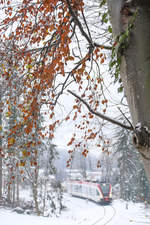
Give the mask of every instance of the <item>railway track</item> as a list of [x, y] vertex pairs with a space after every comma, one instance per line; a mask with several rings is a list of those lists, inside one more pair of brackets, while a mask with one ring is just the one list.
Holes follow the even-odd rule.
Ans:
[[[113, 219], [115, 217], [116, 211], [114, 207], [110, 205], [106, 205], [108, 206], [103, 206], [104, 210], [104, 214], [103, 217], [101, 217], [93, 223], [90, 225], [108, 225]], [[109, 211], [111, 210], [111, 215]]]
[[[95, 203], [93, 201], [94, 206], [96, 204], [96, 209], [98, 211], [97, 209], [99, 208], [100, 212], [101, 212], [99, 217], [95, 216], [98, 218], [96, 219], [95, 220], [91, 218], [89, 219], [88, 217], [84, 216], [83, 219], [79, 220], [78, 225], [109, 225], [115, 216], [116, 212], [115, 208], [111, 205], [107, 205], [103, 206], [104, 205], [99, 205]], [[77, 198], [75, 197], [76, 198], [71, 198], [67, 201], [70, 202], [72, 202], [74, 206], [75, 205], [76, 205], [79, 211], [83, 209], [83, 207], [86, 207], [89, 203], [93, 203], [92, 202], [84, 199]], [[85, 204], [82, 207], [82, 204], [80, 204], [80, 201], [84, 201], [82, 202], [85, 203], [86, 201], [86, 206], [85, 205]], [[76, 218], [77, 215], [75, 215], [76, 213], [74, 214]], [[74, 201], [75, 199], [79, 201]], [[94, 214], [93, 217], [94, 219]]]

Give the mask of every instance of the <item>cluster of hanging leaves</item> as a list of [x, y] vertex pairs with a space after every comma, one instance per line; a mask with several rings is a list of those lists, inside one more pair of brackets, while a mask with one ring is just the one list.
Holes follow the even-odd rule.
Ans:
[[[98, 66], [105, 64], [106, 56], [106, 49], [110, 49], [101, 44], [96, 43], [91, 35], [84, 13], [86, 6], [84, 0], [24, 0], [16, 2], [9, 0], [1, 0], [1, 10], [4, 16], [0, 27], [1, 39], [3, 46], [0, 51], [1, 57], [1, 78], [5, 84], [10, 90], [5, 101], [1, 106], [2, 112], [5, 104], [7, 107], [7, 112], [6, 117], [10, 117], [12, 112], [9, 107], [10, 103], [16, 106], [17, 112], [20, 118], [15, 120], [7, 136], [8, 149], [17, 144], [17, 137], [24, 137], [17, 147], [22, 154], [23, 159], [15, 165], [25, 166], [25, 157], [30, 157], [34, 155], [43, 138], [48, 137], [51, 139], [54, 137], [54, 131], [61, 121], [55, 117], [55, 107], [64, 91], [71, 86], [73, 82], [76, 84], [76, 89], [82, 98], [95, 110], [101, 110], [104, 114], [106, 113], [108, 101], [104, 95], [103, 90], [104, 82]], [[73, 107], [73, 114], [66, 117], [66, 120], [71, 119], [77, 121], [75, 125], [77, 132], [82, 132], [81, 140], [76, 141], [76, 134], [74, 134], [67, 146], [73, 146], [73, 149], [69, 150], [70, 155], [84, 141], [82, 154], [85, 158], [89, 152], [87, 144], [95, 139], [99, 148], [108, 153], [109, 140], [103, 140], [100, 130], [99, 122], [92, 123], [95, 118], [93, 114], [89, 112], [84, 112], [81, 102], [77, 99]], [[43, 128], [38, 126], [39, 117], [43, 106], [48, 110], [44, 113], [48, 115], [48, 131], [43, 132]], [[81, 48], [79, 40], [81, 36], [85, 39], [84, 52]], [[78, 50], [76, 53], [72, 47], [72, 43], [76, 43]], [[103, 12], [102, 17], [103, 19], [102, 24], [107, 22], [106, 16]], [[104, 7], [107, 1], [102, 1], [99, 7]], [[31, 161], [32, 166], [37, 164], [36, 160]], [[71, 161], [72, 155], [67, 164], [68, 167]], [[94, 67], [96, 72], [92, 71]], [[80, 117], [80, 120], [76, 120]]]

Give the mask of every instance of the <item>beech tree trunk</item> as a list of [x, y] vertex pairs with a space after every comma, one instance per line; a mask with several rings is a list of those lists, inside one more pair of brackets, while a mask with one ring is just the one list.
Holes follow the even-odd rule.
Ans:
[[132, 18], [134, 12], [137, 12], [133, 26], [129, 34], [127, 46], [124, 50], [121, 56], [121, 77], [123, 82], [125, 94], [126, 95], [133, 123], [134, 128], [135, 128], [133, 136], [133, 143], [138, 150], [141, 154], [147, 176], [150, 182], [150, 0], [107, 0], [108, 5], [111, 18], [112, 25], [113, 31], [114, 36], [117, 36], [124, 32]]

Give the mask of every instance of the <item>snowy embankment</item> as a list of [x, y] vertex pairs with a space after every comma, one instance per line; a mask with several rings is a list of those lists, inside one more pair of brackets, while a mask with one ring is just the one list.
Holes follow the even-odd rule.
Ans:
[[0, 211], [0, 225], [13, 225], [11, 224], [20, 225], [77, 225], [102, 225], [106, 224], [111, 225], [139, 225], [150, 224], [150, 208], [145, 208], [145, 206], [141, 204], [128, 203], [128, 210], [127, 207], [126, 202], [119, 200], [114, 200], [111, 206], [101, 206], [92, 202], [82, 199], [74, 198], [66, 195], [64, 201], [65, 206], [67, 207], [62, 213], [59, 217], [47, 218], [28, 215], [23, 215], [15, 213], [10, 210], [1, 208]]

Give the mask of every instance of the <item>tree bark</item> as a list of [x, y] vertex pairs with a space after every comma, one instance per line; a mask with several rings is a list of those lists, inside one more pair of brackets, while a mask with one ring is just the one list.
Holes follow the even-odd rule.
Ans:
[[137, 10], [137, 13], [134, 24], [129, 34], [127, 46], [124, 50], [121, 56], [121, 77], [123, 82], [125, 94], [127, 98], [128, 103], [135, 131], [133, 137], [133, 143], [138, 150], [141, 154], [147, 176], [150, 182], [150, 42], [150, 4], [150, 0], [133, 0], [129, 1], [125, 0], [107, 0], [110, 13], [114, 36], [117, 36], [124, 32], [132, 18], [133, 13]]

